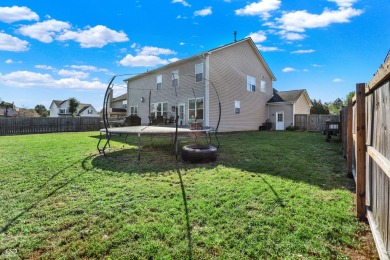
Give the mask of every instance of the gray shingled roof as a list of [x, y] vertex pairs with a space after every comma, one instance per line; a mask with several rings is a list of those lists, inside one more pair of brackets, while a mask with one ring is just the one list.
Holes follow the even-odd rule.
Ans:
[[117, 97], [113, 98], [113, 101], [123, 100], [127, 99], [127, 93], [123, 94]]
[[279, 92], [274, 90], [274, 95], [267, 103], [286, 102], [296, 102], [299, 98], [306, 90], [305, 89], [301, 89], [299, 90], [283, 91], [279, 91]]

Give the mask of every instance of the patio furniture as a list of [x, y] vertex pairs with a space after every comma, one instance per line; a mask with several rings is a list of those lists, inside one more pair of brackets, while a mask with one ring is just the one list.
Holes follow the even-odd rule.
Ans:
[[125, 121], [125, 125], [128, 126], [137, 126], [141, 125], [141, 118], [135, 115], [131, 115], [127, 117], [126, 117]]
[[157, 125], [164, 125], [165, 124], [164, 117], [162, 116], [157, 116], [157, 122], [156, 120]]

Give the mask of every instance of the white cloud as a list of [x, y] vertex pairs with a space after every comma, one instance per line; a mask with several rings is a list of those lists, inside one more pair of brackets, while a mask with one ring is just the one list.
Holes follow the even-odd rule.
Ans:
[[177, 57], [169, 59], [167, 60], [171, 63], [175, 62], [179, 60], [179, 58], [175, 58]]
[[0, 32], [0, 51], [4, 51], [21, 52], [26, 51], [30, 48], [28, 48], [29, 43], [28, 42], [4, 33]]
[[84, 79], [89, 77], [89, 74], [85, 72], [73, 70], [68, 70], [62, 69], [58, 71], [58, 75], [66, 77], [81, 79]]
[[180, 42], [179, 45], [182, 46], [186, 44], [184, 42]]
[[349, 7], [347, 8], [341, 8], [337, 10], [330, 10], [326, 9], [320, 14], [313, 14], [309, 13], [305, 10], [284, 13], [281, 18], [276, 19], [280, 25], [279, 27], [284, 30], [288, 31], [299, 32], [304, 32], [305, 29], [318, 28], [326, 27], [333, 23], [345, 23], [350, 22], [350, 18], [357, 16], [363, 13], [363, 11]]
[[5, 86], [12, 87], [19, 87], [24, 88], [28, 87], [35, 88], [33, 87], [42, 88], [42, 87], [49, 88], [60, 88], [83, 89], [105, 89], [107, 85], [98, 81], [83, 81], [79, 79], [75, 78], [69, 78], [55, 79], [49, 74], [44, 74], [27, 71], [17, 71], [4, 75], [0, 75], [0, 84]]
[[291, 52], [293, 54], [303, 54], [315, 52], [315, 50], [311, 49], [307, 50], [299, 50]]
[[20, 64], [24, 62], [21, 61], [13, 61], [12, 59], [8, 59], [4, 62], [7, 64]]
[[131, 54], [127, 54], [119, 63], [124, 66], [137, 67], [153, 67], [157, 65], [165, 65], [169, 63], [169, 61], [161, 59], [160, 57], [152, 55], [142, 55], [132, 56]]
[[130, 41], [127, 36], [123, 31], [118, 32], [110, 29], [102, 25], [98, 25], [92, 28], [88, 28], [87, 30], [67, 31], [57, 37], [57, 40], [64, 41], [69, 40], [73, 40], [80, 43], [80, 47], [87, 48], [96, 47], [101, 48], [109, 43]]
[[281, 37], [281, 38], [293, 41], [294, 40], [301, 40], [306, 38], [306, 36], [307, 35], [293, 32], [290, 32], [283, 30], [277, 33], [282, 36]]
[[176, 54], [176, 52], [169, 49], [155, 47], [149, 46], [144, 46], [146, 47], [142, 47], [141, 52], [140, 50], [139, 55], [147, 56], [150, 55], [172, 55]]
[[254, 42], [257, 43], [264, 42], [267, 38], [265, 34], [265, 32], [264, 32], [260, 30], [260, 31], [254, 33], [250, 33], [247, 37], [251, 37]]
[[189, 4], [185, 0], [172, 0], [172, 3], [181, 3], [183, 6], [190, 7], [192, 6]]
[[261, 1], [253, 3], [247, 5], [243, 8], [235, 10], [235, 14], [238, 15], [244, 16], [245, 15], [255, 16], [259, 16], [266, 20], [270, 17], [270, 12], [276, 10], [280, 8], [281, 1], [279, 0], [261, 0]]
[[20, 64], [24, 62], [21, 61], [13, 61], [12, 59], [8, 59], [4, 62], [7, 64]]
[[94, 66], [84, 65], [71, 65], [70, 68], [74, 69], [78, 69], [84, 71], [99, 72], [103, 72], [107, 73], [108, 71], [108, 69], [98, 68]]
[[22, 35], [27, 36], [45, 43], [49, 43], [53, 42], [53, 41], [56, 36], [56, 34], [58, 34], [71, 27], [70, 23], [59, 21], [52, 19], [53, 20], [48, 20], [43, 22], [39, 22], [32, 25], [27, 25], [23, 26], [18, 30]]
[[296, 69], [289, 67], [284, 68], [282, 71], [285, 72], [291, 72], [296, 71]]
[[12, 23], [16, 21], [28, 20], [29, 21], [33, 20], [37, 21], [39, 20], [39, 16], [34, 12], [30, 9], [24, 6], [22, 7], [15, 6], [11, 7], [0, 7], [0, 21], [7, 23]]
[[350, 7], [358, 0], [327, 0], [330, 2], [335, 2], [337, 6], [342, 7]]
[[333, 82], [338, 83], [345, 81], [344, 80], [340, 78], [336, 78], [332, 80]]
[[277, 47], [268, 47], [257, 44], [256, 46], [260, 51], [265, 52], [279, 51], [281, 50]]
[[56, 69], [50, 66], [46, 65], [36, 65], [33, 67], [40, 69], [48, 70], [53, 71], [57, 70]]
[[208, 6], [210, 7], [203, 8], [205, 9], [199, 10], [194, 12], [194, 16], [204, 16], [211, 15], [212, 13], [212, 7]]

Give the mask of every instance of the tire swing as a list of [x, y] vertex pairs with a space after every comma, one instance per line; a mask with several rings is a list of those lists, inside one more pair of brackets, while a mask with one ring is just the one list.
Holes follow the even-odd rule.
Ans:
[[[219, 142], [217, 135], [218, 128], [220, 123], [221, 115], [221, 105], [218, 93], [215, 87], [211, 81], [209, 81], [213, 87], [216, 93], [218, 99], [219, 107], [219, 116], [217, 126], [215, 129], [215, 136], [218, 143], [218, 146], [216, 147], [210, 144], [204, 145], [206, 144], [194, 144], [186, 145], [182, 147], [182, 157], [183, 161], [189, 162], [192, 163], [202, 163], [215, 162], [218, 156]], [[211, 138], [210, 136], [210, 140], [211, 142]]]
[[182, 151], [182, 159], [187, 162], [196, 163], [205, 163], [212, 162], [216, 161], [216, 160], [218, 156], [216, 147], [211, 145], [196, 144], [193, 144], [189, 145], [183, 146]]

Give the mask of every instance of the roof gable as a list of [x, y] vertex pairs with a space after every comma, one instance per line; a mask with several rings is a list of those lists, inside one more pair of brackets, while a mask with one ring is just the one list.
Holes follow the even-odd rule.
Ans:
[[195, 55], [191, 56], [187, 58], [183, 59], [177, 61], [158, 68], [151, 70], [145, 73], [139, 74], [135, 76], [128, 78], [124, 80], [125, 82], [142, 77], [149, 74], [153, 74], [161, 70], [166, 69], [170, 67], [176, 66], [183, 63], [190, 61], [194, 59], [198, 59], [200, 57], [204, 57], [204, 56], [235, 45], [244, 42], [248, 42], [251, 47], [254, 51], [255, 54], [263, 65], [271, 77], [275, 82], [276, 78], [272, 72], [258, 49], [253, 41], [250, 37], [248, 37], [241, 40], [237, 41], [221, 46], [215, 48]]
[[123, 94], [117, 97], [113, 98], [113, 100], [111, 101], [115, 101], [126, 100], [127, 98], [127, 93]]
[[304, 89], [299, 89], [301, 90], [282, 91], [277, 92], [279, 91], [274, 90], [274, 96], [266, 103], [270, 103], [285, 102], [294, 103], [298, 101], [299, 98], [303, 95], [304, 95], [310, 107], [312, 105], [309, 97], [306, 90]]

